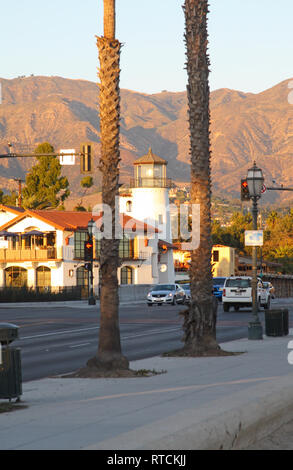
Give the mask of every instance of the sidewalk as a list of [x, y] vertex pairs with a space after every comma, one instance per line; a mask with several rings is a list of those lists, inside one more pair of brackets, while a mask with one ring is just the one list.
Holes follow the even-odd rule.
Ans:
[[8, 413], [0, 414], [0, 449], [59, 449], [136, 450], [149, 449], [154, 450], [215, 449], [243, 449], [293, 419], [293, 366], [288, 363], [288, 344], [293, 338], [292, 328], [289, 336], [276, 338], [266, 337], [259, 341], [238, 340], [222, 345], [224, 350], [244, 353], [236, 356], [198, 358], [166, 358], [156, 357], [131, 363], [131, 369], [153, 369], [168, 372], [150, 377], [119, 379], [73, 379], [49, 378], [24, 384], [22, 400], [27, 408]]

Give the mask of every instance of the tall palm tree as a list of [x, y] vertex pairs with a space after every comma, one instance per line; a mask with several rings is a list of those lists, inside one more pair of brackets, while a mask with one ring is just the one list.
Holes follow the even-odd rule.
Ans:
[[97, 355], [88, 361], [88, 366], [103, 370], [128, 369], [129, 365], [128, 360], [122, 355], [120, 339], [118, 283], [117, 272], [119, 261], [119, 239], [114, 239], [115, 229], [115, 198], [119, 193], [119, 166], [120, 158], [119, 141], [120, 119], [120, 90], [119, 86], [120, 72], [120, 56], [121, 44], [115, 37], [115, 0], [104, 0], [104, 36], [96, 38], [99, 52], [100, 67], [99, 71], [100, 83], [100, 117], [101, 139], [101, 150], [100, 169], [102, 173], [102, 202], [112, 209], [112, 218], [113, 240], [102, 239], [100, 261], [101, 281], [100, 310], [101, 314], [99, 340]]
[[210, 121], [209, 100], [210, 96], [209, 81], [209, 67], [207, 22], [208, 8], [208, 0], [185, 0], [184, 8], [185, 20], [185, 34], [188, 81], [187, 89], [190, 136], [191, 172], [191, 204], [200, 204], [200, 243], [199, 248], [193, 250], [191, 258], [190, 276], [192, 301], [189, 309], [184, 312], [184, 350], [191, 354], [203, 354], [220, 349], [216, 341], [216, 326], [217, 304], [213, 294], [211, 254], [212, 250], [211, 223], [211, 176], [210, 161], [211, 157], [210, 144]]

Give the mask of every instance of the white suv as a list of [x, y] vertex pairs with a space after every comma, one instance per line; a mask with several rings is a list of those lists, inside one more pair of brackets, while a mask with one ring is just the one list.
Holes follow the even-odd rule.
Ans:
[[[252, 308], [252, 291], [251, 284], [252, 278], [245, 276], [234, 276], [226, 279], [223, 289], [223, 297], [222, 295], [223, 308], [225, 312], [229, 311], [230, 307], [234, 307], [234, 310], [237, 311], [242, 307], [248, 307]], [[258, 279], [257, 296], [258, 308], [263, 307], [266, 309], [270, 309], [270, 294], [268, 290], [263, 285], [261, 279]]]

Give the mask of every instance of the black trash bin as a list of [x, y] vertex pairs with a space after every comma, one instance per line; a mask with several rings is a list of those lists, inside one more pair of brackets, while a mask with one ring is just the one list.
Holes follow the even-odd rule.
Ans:
[[10, 345], [14, 340], [18, 338], [18, 327], [15, 325], [7, 323], [0, 323], [0, 345], [1, 349], [0, 372], [0, 399], [8, 399], [10, 400], [14, 398], [19, 399], [22, 394], [22, 381], [21, 358], [21, 353], [19, 348], [11, 348]]
[[289, 314], [288, 309], [274, 309], [270, 310], [265, 310], [265, 334], [268, 336], [287, 336], [289, 333]]

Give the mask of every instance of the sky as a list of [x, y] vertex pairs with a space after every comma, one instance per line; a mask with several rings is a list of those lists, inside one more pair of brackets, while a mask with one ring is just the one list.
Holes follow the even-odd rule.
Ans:
[[[95, 36], [103, 34], [103, 0], [14, 0], [2, 1], [0, 37], [1, 50], [0, 77], [10, 79], [22, 75], [32, 75], [61, 76], [66, 78], [81, 79], [97, 82], [98, 53]], [[257, 93], [273, 86], [282, 81], [293, 77], [292, 68], [293, 24], [293, 0], [210, 0], [209, 29], [209, 48], [211, 64], [210, 89], [228, 88]], [[116, 0], [117, 22], [116, 37], [122, 42], [120, 87], [150, 94], [165, 91], [185, 91], [187, 80], [185, 60], [183, 0]]]

